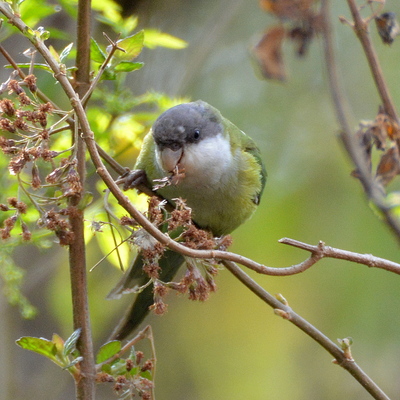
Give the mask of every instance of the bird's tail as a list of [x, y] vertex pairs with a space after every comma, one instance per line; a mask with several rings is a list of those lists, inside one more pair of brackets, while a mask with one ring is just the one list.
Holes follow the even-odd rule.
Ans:
[[[135, 300], [116, 327], [111, 335], [109, 340], [123, 340], [141, 324], [149, 312], [151, 307], [154, 302], [153, 295], [153, 285], [149, 285], [144, 290], [137, 294]], [[113, 299], [121, 297], [124, 293], [144, 285], [149, 279], [143, 271], [143, 260], [139, 253], [133, 264], [114, 288], [107, 296], [108, 299]], [[176, 274], [179, 268], [184, 263], [184, 258], [182, 255], [167, 249], [159, 261], [159, 265], [161, 269], [159, 279], [164, 282], [168, 282], [172, 280]]]

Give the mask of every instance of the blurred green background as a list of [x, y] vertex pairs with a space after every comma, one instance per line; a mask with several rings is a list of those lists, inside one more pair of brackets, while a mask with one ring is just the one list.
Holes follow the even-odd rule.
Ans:
[[[141, 56], [146, 66], [132, 75], [129, 82], [136, 94], [151, 90], [208, 101], [253, 138], [260, 146], [269, 176], [263, 199], [255, 216], [233, 234], [234, 242], [231, 250], [272, 267], [283, 267], [303, 261], [309, 254], [278, 243], [279, 238], [289, 237], [313, 244], [321, 240], [331, 246], [399, 261], [398, 243], [369, 207], [359, 184], [350, 174], [352, 167], [337, 138], [337, 127], [328, 89], [321, 41], [314, 39], [307, 57], [298, 59], [290, 42], [284, 45], [284, 58], [290, 76], [286, 84], [258, 80], [249, 56], [249, 47], [274, 19], [261, 11], [256, 0], [216, 0], [192, 1], [161, 1], [149, 13], [139, 7], [140, 22], [189, 41], [187, 49], [176, 51], [165, 49], [145, 50]], [[256, 400], [317, 399], [366, 399], [371, 398], [347, 372], [331, 363], [333, 358], [303, 333], [282, 319], [245, 288], [227, 271], [221, 271], [217, 278], [218, 290], [206, 303], [189, 302], [185, 297], [169, 294], [169, 312], [163, 317], [151, 316], [148, 320], [153, 328], [157, 353], [156, 396], [163, 400], [252, 399]], [[270, 293], [282, 293], [295, 310], [333, 340], [350, 336], [354, 339], [353, 356], [363, 369], [393, 398], [399, 398], [400, 322], [399, 278], [393, 274], [342, 261], [323, 260], [305, 273], [286, 278], [251, 275]], [[26, 321], [1, 297], [0, 388], [0, 399], [73, 399], [73, 382], [68, 375], [40, 356], [23, 350], [14, 345], [14, 340], [24, 335], [50, 337], [54, 331], [66, 338], [72, 332], [70, 291], [66, 249], [56, 248], [42, 253], [27, 245], [15, 254], [18, 264], [27, 270], [25, 293], [40, 312], [36, 320]], [[334, 1], [332, 7], [335, 44], [345, 89], [352, 109], [354, 127], [362, 119], [374, 119], [378, 109], [379, 100], [360, 46], [351, 28], [338, 22], [338, 15], [350, 16], [345, 1]], [[119, 277], [119, 271], [104, 262], [89, 275], [91, 315], [96, 349], [105, 341], [129, 300], [108, 301], [104, 298]], [[400, 40], [389, 47], [383, 45], [372, 28], [371, 31], [395, 104], [400, 102], [399, 72]], [[97, 399], [111, 399], [115, 397], [110, 386], [98, 386]], [[88, 252], [90, 266], [98, 261], [99, 250], [93, 242]], [[385, 9], [400, 13], [400, 3], [389, 0]], [[23, 51], [27, 43], [18, 43], [18, 47]], [[124, 159], [132, 167], [135, 161]]]

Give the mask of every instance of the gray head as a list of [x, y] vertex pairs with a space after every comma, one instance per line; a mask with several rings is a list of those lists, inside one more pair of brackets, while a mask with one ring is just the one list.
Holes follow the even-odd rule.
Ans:
[[199, 101], [181, 104], [172, 108], [161, 114], [154, 124], [152, 130], [154, 139], [160, 150], [167, 147], [172, 150], [176, 150], [188, 143], [196, 143], [207, 137], [214, 136], [223, 131], [222, 120], [221, 114], [216, 109], [205, 102]]

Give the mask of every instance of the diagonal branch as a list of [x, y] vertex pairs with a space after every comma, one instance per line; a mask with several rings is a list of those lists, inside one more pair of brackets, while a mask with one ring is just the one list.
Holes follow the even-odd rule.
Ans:
[[311, 324], [295, 312], [288, 306], [267, 292], [234, 263], [228, 261], [223, 263], [227, 269], [241, 282], [262, 300], [274, 309], [276, 314], [283, 317], [296, 326], [327, 350], [334, 358], [334, 362], [345, 369], [377, 400], [391, 400], [376, 384], [357, 364], [352, 358], [347, 356], [346, 352], [340, 348], [326, 336]]
[[397, 112], [384, 77], [376, 52], [372, 44], [368, 31], [368, 27], [369, 19], [364, 20], [361, 16], [355, 0], [347, 0], [354, 22], [353, 28], [362, 46], [369, 65], [370, 69], [384, 108], [386, 112], [393, 120], [398, 121]]
[[327, 246], [322, 242], [315, 246], [311, 245], [289, 238], [282, 238], [278, 242], [293, 246], [310, 252], [320, 259], [325, 258], [332, 258], [344, 260], [372, 267], [383, 269], [400, 275], [400, 264], [368, 254], [360, 254]]
[[[332, 30], [330, 21], [329, 0], [322, 0], [321, 4], [321, 9], [323, 33], [322, 37], [324, 45], [325, 59], [330, 89], [335, 110], [340, 129], [341, 139], [358, 173], [360, 181], [368, 198], [379, 208], [387, 224], [395, 235], [400, 242], [400, 222], [392, 212], [381, 191], [372, 177], [365, 159], [360, 147], [353, 134], [351, 126], [349, 122], [349, 113], [339, 76], [334, 50], [332, 35]], [[378, 62], [366, 29], [365, 23], [362, 19], [354, 0], [348, 0], [354, 19], [354, 29], [362, 43], [381, 98], [387, 113], [397, 121], [397, 115], [386, 84], [383, 78], [381, 69]]]

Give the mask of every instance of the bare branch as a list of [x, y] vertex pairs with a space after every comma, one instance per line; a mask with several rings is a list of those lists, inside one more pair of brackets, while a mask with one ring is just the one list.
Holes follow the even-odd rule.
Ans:
[[[337, 118], [340, 128], [341, 139], [351, 159], [355, 166], [366, 194], [381, 211], [385, 221], [400, 242], [400, 223], [396, 216], [392, 213], [391, 209], [386, 202], [381, 190], [373, 179], [369, 170], [367, 163], [355, 138], [349, 120], [349, 113], [339, 77], [334, 51], [330, 21], [329, 4], [329, 0], [322, 0], [321, 12], [323, 21], [323, 37], [326, 64], [331, 94]], [[349, 5], [355, 18], [354, 27], [355, 31], [360, 39], [362, 38], [363, 47], [368, 51], [368, 58], [372, 72], [387, 113], [397, 118], [395, 110], [392, 102], [378, 62], [366, 29], [366, 27], [353, 0], [348, 0]]]
[[263, 301], [276, 310], [276, 314], [281, 316], [296, 326], [326, 349], [334, 358], [334, 362], [345, 369], [377, 400], [391, 400], [376, 384], [357, 364], [353, 359], [348, 357], [346, 350], [345, 352], [321, 332], [299, 315], [292, 310], [288, 305], [284, 304], [266, 291], [252, 279], [241, 269], [233, 262], [227, 261], [223, 263], [230, 272]]
[[[71, 196], [68, 200], [69, 207], [75, 210], [68, 216], [74, 236], [69, 246], [69, 262], [72, 298], [73, 318], [74, 329], [81, 328], [81, 334], [77, 343], [77, 347], [82, 357], [80, 364], [81, 375], [76, 384], [76, 397], [80, 400], [90, 400], [95, 398], [95, 364], [88, 301], [87, 274], [86, 269], [86, 248], [84, 234], [84, 217], [83, 212], [79, 206], [83, 193], [76, 196]], [[76, 74], [76, 92], [81, 99], [88, 89], [90, 77], [90, 37], [91, 15], [91, 1], [85, 0], [78, 0], [78, 8]], [[76, 151], [77, 171], [83, 189], [86, 177], [86, 147], [84, 142], [78, 134], [78, 126], [74, 125], [74, 142]]]
[[316, 246], [311, 245], [289, 238], [282, 238], [278, 242], [293, 246], [310, 252], [320, 258], [332, 258], [344, 260], [365, 265], [371, 267], [380, 268], [400, 275], [400, 264], [368, 254], [361, 254], [326, 246], [322, 241]]
[[398, 121], [397, 111], [396, 110], [382, 71], [378, 58], [369, 36], [368, 31], [368, 25], [369, 19], [364, 20], [361, 16], [355, 0], [347, 0], [347, 2], [349, 7], [354, 21], [353, 28], [362, 45], [366, 57], [379, 94], [386, 112], [393, 120]]

